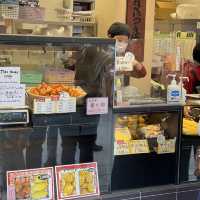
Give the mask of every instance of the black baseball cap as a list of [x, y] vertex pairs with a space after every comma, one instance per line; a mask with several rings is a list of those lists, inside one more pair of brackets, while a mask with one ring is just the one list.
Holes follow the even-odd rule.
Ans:
[[131, 34], [130, 31], [129, 26], [126, 24], [118, 22], [114, 22], [116, 23], [113, 23], [110, 27], [107, 32], [107, 35], [112, 38], [118, 35], [123, 35], [128, 36], [129, 39]]

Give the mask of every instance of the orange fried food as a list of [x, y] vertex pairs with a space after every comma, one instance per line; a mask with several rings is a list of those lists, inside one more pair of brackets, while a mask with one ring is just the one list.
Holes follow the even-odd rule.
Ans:
[[49, 85], [45, 83], [42, 83], [42, 84], [36, 87], [30, 89], [30, 93], [34, 95], [41, 96], [53, 96], [58, 95], [62, 92], [66, 92], [72, 97], [81, 97], [85, 95], [85, 93], [82, 89], [74, 87], [68, 86], [66, 86], [62, 84], [55, 84]]

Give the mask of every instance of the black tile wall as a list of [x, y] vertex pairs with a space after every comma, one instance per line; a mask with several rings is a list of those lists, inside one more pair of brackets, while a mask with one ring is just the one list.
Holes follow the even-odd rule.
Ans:
[[163, 194], [157, 195], [153, 195], [145, 197], [140, 198], [143, 200], [176, 200], [176, 193], [171, 193], [173, 194], [165, 194], [161, 195]]

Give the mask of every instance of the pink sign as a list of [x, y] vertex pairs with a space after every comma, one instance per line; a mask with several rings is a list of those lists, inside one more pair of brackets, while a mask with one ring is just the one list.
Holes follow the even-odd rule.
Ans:
[[103, 114], [107, 114], [108, 112], [108, 97], [99, 97], [95, 98], [87, 98], [87, 115], [92, 115]]

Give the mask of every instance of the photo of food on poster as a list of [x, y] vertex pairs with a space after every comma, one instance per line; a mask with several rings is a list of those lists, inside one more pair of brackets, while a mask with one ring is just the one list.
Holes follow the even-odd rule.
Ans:
[[54, 172], [52, 167], [48, 167], [50, 168], [43, 168], [26, 170], [14, 171], [8, 171], [7, 174], [7, 199], [12, 200], [54, 200]]
[[97, 164], [98, 163], [94, 162], [93, 163], [89, 163], [70, 165], [56, 166], [55, 169], [56, 177], [57, 197], [58, 200], [74, 199], [78, 199], [91, 196], [99, 196], [100, 194], [98, 176], [97, 168]]

